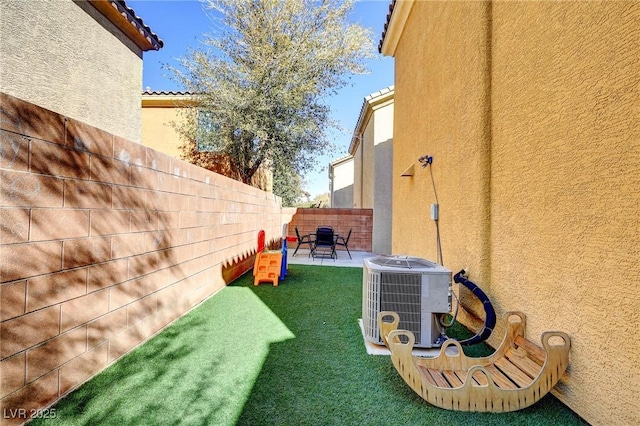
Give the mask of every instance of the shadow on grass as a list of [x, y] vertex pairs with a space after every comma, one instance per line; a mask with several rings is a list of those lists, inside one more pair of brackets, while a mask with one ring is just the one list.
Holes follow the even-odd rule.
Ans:
[[231, 425], [235, 423], [273, 342], [294, 338], [291, 333], [248, 288], [229, 287], [208, 300], [140, 347], [136, 349], [55, 405], [56, 419], [39, 420], [32, 424], [97, 425], [169, 425], [182, 424], [205, 425]]

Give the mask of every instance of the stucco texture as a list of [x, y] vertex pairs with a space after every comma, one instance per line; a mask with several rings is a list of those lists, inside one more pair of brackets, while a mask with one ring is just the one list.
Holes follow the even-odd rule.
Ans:
[[387, 254], [391, 254], [392, 204], [392, 180], [393, 148], [392, 144], [393, 132], [393, 88], [388, 88], [365, 97], [356, 132], [358, 140], [353, 153], [355, 165], [355, 185], [354, 204], [357, 208], [373, 208], [373, 252]]
[[373, 147], [374, 155], [373, 167], [375, 170], [373, 186], [373, 228], [374, 232], [373, 239], [373, 251], [377, 253], [391, 254], [392, 218], [392, 196], [388, 195], [392, 193], [392, 172], [393, 144], [392, 140], [393, 134], [393, 102], [379, 106], [374, 109], [372, 118], [375, 138]]
[[158, 106], [146, 106], [143, 97], [142, 108], [142, 144], [176, 158], [180, 158], [182, 153], [179, 146], [185, 142], [173, 126], [172, 122], [179, 122], [184, 119], [180, 114], [180, 110], [176, 107]]
[[[640, 276], [640, 2], [419, 2], [415, 2], [396, 49], [393, 250], [436, 259], [435, 226], [429, 219], [429, 204], [435, 202], [429, 170], [417, 167], [414, 177], [400, 177], [402, 171], [424, 154], [432, 155], [434, 179], [440, 204], [440, 220], [444, 265], [455, 272], [463, 267], [490, 296], [499, 314], [507, 310], [523, 310], [527, 315], [527, 337], [536, 341], [544, 330], [565, 330], [573, 339], [569, 370], [553, 393], [590, 424], [639, 424], [640, 351], [637, 344], [640, 303], [636, 286]], [[482, 311], [469, 300], [470, 308], [480, 315]]]
[[[430, 204], [437, 202], [430, 174], [432, 172], [440, 208], [440, 224], [443, 240], [443, 260], [451, 271], [467, 267], [483, 284], [489, 281], [489, 163], [490, 159], [488, 82], [487, 7], [482, 3], [417, 2], [409, 18], [396, 54], [393, 167], [394, 171], [393, 196], [393, 252], [421, 256], [435, 260], [437, 256], [435, 223], [430, 220]], [[432, 171], [420, 168], [416, 159], [427, 154], [433, 157]], [[401, 177], [402, 172], [413, 164], [416, 168], [413, 176]]]
[[142, 52], [88, 2], [3, 0], [0, 16], [0, 55], [2, 62], [0, 69], [0, 91], [86, 123], [140, 144], [141, 130], [140, 94], [142, 87]]
[[331, 205], [332, 208], [352, 208], [354, 204], [353, 200], [354, 196], [353, 186], [354, 180], [354, 162], [353, 157], [349, 157], [330, 163]]

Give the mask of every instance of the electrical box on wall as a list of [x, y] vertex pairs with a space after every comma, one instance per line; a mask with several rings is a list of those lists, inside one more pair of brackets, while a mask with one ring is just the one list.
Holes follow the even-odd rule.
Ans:
[[439, 220], [439, 204], [431, 204], [431, 219], [435, 221]]

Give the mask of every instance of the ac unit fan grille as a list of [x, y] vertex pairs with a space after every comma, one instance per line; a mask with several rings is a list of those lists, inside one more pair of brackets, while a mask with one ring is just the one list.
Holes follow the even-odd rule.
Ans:
[[434, 269], [439, 265], [425, 259], [402, 256], [379, 256], [368, 260], [373, 264], [387, 267], [407, 269], [423, 268]]
[[421, 276], [417, 274], [390, 273], [384, 272], [380, 274], [380, 307], [381, 311], [393, 311], [398, 313], [400, 317], [399, 329], [409, 330], [415, 335], [416, 341], [421, 342]]

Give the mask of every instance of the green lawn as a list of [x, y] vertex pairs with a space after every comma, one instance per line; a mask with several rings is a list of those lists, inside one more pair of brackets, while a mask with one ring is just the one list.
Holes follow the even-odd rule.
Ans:
[[[533, 407], [518, 412], [501, 414], [452, 412], [431, 406], [411, 391], [394, 369], [388, 356], [367, 356], [357, 320], [361, 317], [362, 269], [314, 266], [290, 265], [288, 277], [276, 288], [266, 283], [254, 288], [251, 274], [246, 275], [221, 291], [145, 344], [141, 346], [61, 401], [55, 406], [57, 418], [37, 421], [31, 424], [98, 425], [187, 425], [480, 425], [561, 425], [584, 424], [577, 416], [549, 394]], [[479, 345], [471, 350], [486, 354], [488, 348]]]

